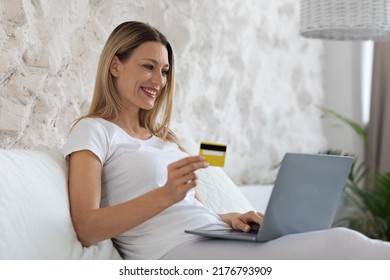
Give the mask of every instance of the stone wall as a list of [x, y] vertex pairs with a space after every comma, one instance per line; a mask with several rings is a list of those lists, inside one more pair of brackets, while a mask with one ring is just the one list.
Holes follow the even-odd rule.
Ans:
[[299, 37], [299, 1], [293, 0], [268, 1], [264, 0], [131, 0], [91, 1], [69, 0], [2, 0], [0, 4], [0, 148], [33, 148], [42, 145], [57, 149], [63, 145], [71, 121], [87, 111], [91, 97], [99, 54], [107, 37], [114, 27], [123, 21], [134, 20], [149, 22], [165, 34], [172, 43], [176, 57], [176, 102], [172, 127], [179, 136], [192, 139], [197, 142], [205, 141], [228, 143], [227, 163], [224, 169], [236, 183], [265, 183], [273, 180], [276, 166], [286, 151], [316, 152], [322, 149], [326, 143], [322, 129], [319, 107], [323, 101], [323, 91], [321, 78], [322, 58], [322, 42]]

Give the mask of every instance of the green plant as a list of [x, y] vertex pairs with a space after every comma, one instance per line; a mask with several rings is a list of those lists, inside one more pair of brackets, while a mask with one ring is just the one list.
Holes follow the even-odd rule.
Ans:
[[[371, 238], [380, 239], [390, 241], [390, 173], [378, 173], [372, 174], [368, 168], [366, 162], [361, 162], [355, 157], [345, 189], [345, 194], [347, 210], [348, 215], [335, 222], [336, 226], [344, 226], [358, 231]], [[366, 133], [363, 127], [359, 124], [329, 109], [323, 109], [325, 114], [336, 118], [353, 129], [362, 140], [366, 146], [368, 142]], [[341, 151], [328, 150], [326, 153], [344, 155]]]

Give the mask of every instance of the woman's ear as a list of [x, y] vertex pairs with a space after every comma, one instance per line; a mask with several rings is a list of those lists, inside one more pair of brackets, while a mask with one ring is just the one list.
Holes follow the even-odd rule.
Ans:
[[118, 57], [116, 56], [114, 56], [110, 64], [110, 70], [111, 74], [115, 77], [118, 77], [119, 75], [119, 69], [120, 61]]

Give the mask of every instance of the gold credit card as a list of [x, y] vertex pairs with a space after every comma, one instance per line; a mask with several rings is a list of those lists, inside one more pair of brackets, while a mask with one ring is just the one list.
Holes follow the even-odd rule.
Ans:
[[221, 144], [206, 142], [201, 142], [200, 147], [200, 151], [199, 155], [205, 157], [205, 161], [209, 163], [212, 166], [218, 166], [222, 167], [224, 166], [226, 151], [227, 146], [225, 144]]

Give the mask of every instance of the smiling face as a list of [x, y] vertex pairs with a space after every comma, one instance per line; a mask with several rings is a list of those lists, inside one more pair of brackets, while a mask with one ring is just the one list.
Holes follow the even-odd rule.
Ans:
[[158, 42], [145, 42], [135, 49], [128, 59], [122, 62], [115, 56], [112, 61], [110, 67], [110, 72], [115, 78], [115, 83], [120, 99], [126, 110], [134, 110], [138, 112], [141, 109], [148, 110], [152, 109], [158, 96], [167, 83], [167, 77], [169, 70], [168, 52], [166, 47], [162, 44]]

